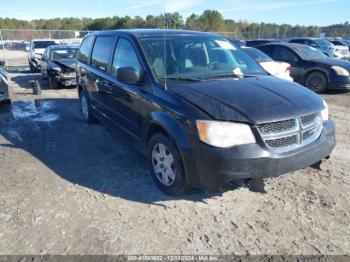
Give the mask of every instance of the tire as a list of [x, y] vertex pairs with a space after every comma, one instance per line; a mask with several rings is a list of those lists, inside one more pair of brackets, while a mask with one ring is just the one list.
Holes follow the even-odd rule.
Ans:
[[43, 80], [47, 80], [48, 79], [47, 74], [48, 76], [47, 72], [45, 76], [44, 71], [41, 71], [41, 76]]
[[91, 109], [89, 97], [87, 91], [83, 90], [80, 93], [80, 106], [82, 114], [83, 120], [89, 124], [94, 123], [96, 122], [96, 118], [93, 116], [92, 109]]
[[[176, 147], [171, 141], [168, 137], [160, 133], [159, 133], [152, 136], [148, 144], [148, 162], [151, 174], [154, 181], [157, 186], [160, 190], [166, 194], [174, 196], [182, 195], [188, 192], [191, 188], [186, 181], [182, 160]], [[163, 147], [164, 151], [160, 148]]]
[[305, 84], [308, 88], [316, 93], [321, 93], [327, 90], [328, 83], [326, 76], [323, 73], [319, 72], [312, 72], [307, 76]]
[[54, 76], [50, 75], [48, 75], [48, 80], [50, 89], [57, 89], [58, 87], [58, 82], [55, 78]]

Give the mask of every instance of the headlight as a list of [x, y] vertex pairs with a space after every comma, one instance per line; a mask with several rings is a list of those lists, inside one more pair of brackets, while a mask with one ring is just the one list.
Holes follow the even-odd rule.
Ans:
[[329, 112], [327, 102], [326, 104], [325, 100], [323, 100], [324, 108], [321, 112], [321, 116], [323, 121], [327, 121], [329, 117]]
[[237, 123], [229, 122], [207, 121], [197, 120], [196, 124], [199, 136], [201, 141], [207, 144], [217, 147], [226, 148], [238, 145], [248, 144], [252, 144], [257, 143], [249, 125]]
[[350, 76], [349, 71], [339, 66], [332, 66], [331, 68], [334, 70], [337, 75], [342, 76]]

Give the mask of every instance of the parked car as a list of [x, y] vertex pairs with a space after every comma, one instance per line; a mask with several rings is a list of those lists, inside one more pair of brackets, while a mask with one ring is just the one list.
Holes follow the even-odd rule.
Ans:
[[246, 41], [246, 46], [249, 47], [257, 47], [257, 46], [269, 43], [282, 43], [282, 41], [281, 40], [269, 39], [259, 39], [255, 40], [252, 40]]
[[53, 40], [33, 40], [31, 43], [31, 44], [28, 51], [28, 60], [30, 68], [32, 72], [40, 72], [41, 59], [44, 52], [47, 47], [51, 45], [56, 45], [56, 42]]
[[290, 75], [291, 69], [291, 65], [287, 63], [283, 62], [279, 62], [275, 61], [267, 55], [261, 51], [255, 48], [249, 47], [242, 47], [242, 50], [247, 53], [250, 57], [260, 64], [266, 71], [272, 75], [288, 81], [293, 81], [293, 79]]
[[317, 49], [326, 55], [332, 58], [341, 58], [348, 53], [348, 49], [346, 52], [343, 47], [335, 46], [330, 42], [324, 39], [318, 38], [295, 38], [297, 39], [293, 39], [289, 40], [289, 43], [294, 43], [307, 45]]
[[5, 61], [0, 60], [0, 102], [3, 103], [10, 103], [11, 100], [10, 99], [8, 89], [8, 82], [6, 72], [4, 69], [5, 65]]
[[47, 47], [42, 57], [41, 62], [41, 73], [43, 79], [48, 79], [50, 88], [54, 89], [60, 85], [69, 86], [76, 85], [76, 75], [75, 71], [77, 54], [78, 54], [79, 46], [65, 45], [52, 45]]
[[241, 47], [246, 45], [246, 41], [245, 40], [233, 39], [228, 39], [231, 43], [237, 46], [240, 46]]
[[277, 176], [309, 166], [329, 156], [335, 145], [335, 126], [328, 118], [328, 110], [325, 101], [319, 96], [299, 84], [285, 81], [269, 75], [250, 57], [223, 37], [206, 33], [177, 30], [145, 30], [98, 31], [84, 38], [79, 50], [77, 69], [77, 80], [83, 118], [88, 122], [93, 122], [95, 118], [114, 129], [127, 141], [147, 155], [151, 173], [155, 182], [163, 192], [173, 195], [182, 194], [192, 187], [211, 190], [216, 190], [238, 179], [259, 179]]
[[257, 47], [257, 48], [265, 53], [275, 60], [288, 63], [292, 65], [291, 75], [295, 81], [309, 88], [316, 93], [321, 93], [328, 89], [346, 89], [350, 88], [350, 79], [349, 75], [350, 67], [350, 62], [343, 60], [329, 58], [317, 49], [305, 45], [299, 44], [285, 43], [287, 44], [268, 44]]
[[334, 57], [344, 59], [348, 59], [350, 58], [350, 54], [349, 47], [344, 41], [340, 40], [327, 40], [329, 41], [335, 46], [334, 55], [333, 53]]

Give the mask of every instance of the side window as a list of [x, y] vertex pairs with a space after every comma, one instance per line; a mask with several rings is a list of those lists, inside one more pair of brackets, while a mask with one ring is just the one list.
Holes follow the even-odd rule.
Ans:
[[129, 41], [125, 39], [121, 38], [118, 41], [116, 49], [113, 60], [112, 68], [112, 72], [113, 76], [117, 77], [117, 71], [119, 68], [130, 67], [134, 68], [136, 71], [138, 77], [140, 77], [141, 65], [137, 57], [137, 55], [133, 47]]
[[96, 39], [93, 49], [92, 55], [91, 64], [103, 70], [106, 70], [111, 52], [114, 46], [115, 40], [116, 39], [112, 36], [98, 36]]
[[296, 55], [290, 50], [286, 48], [282, 47], [277, 47], [275, 50], [274, 55], [274, 59], [280, 61], [288, 61], [288, 62], [292, 61], [296, 61], [297, 59]]
[[263, 52], [267, 55], [271, 57], [273, 57], [273, 48], [268, 46], [261, 46], [257, 48], [259, 49], [259, 50]]
[[85, 38], [80, 47], [78, 58], [79, 61], [86, 63], [88, 62], [88, 60], [91, 48], [93, 40], [93, 37], [91, 36], [86, 38]]

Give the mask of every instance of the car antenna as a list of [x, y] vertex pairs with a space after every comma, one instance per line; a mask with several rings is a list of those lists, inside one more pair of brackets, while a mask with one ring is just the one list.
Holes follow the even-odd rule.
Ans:
[[166, 19], [166, 1], [168, 0], [164, 0], [164, 21], [165, 29], [163, 37], [164, 43], [163, 42], [164, 46], [163, 48], [164, 56], [164, 68], [165, 76], [164, 89], [167, 90], [167, 73], [166, 66], [167, 62], [166, 49], [166, 34], [168, 29], [168, 25]]

